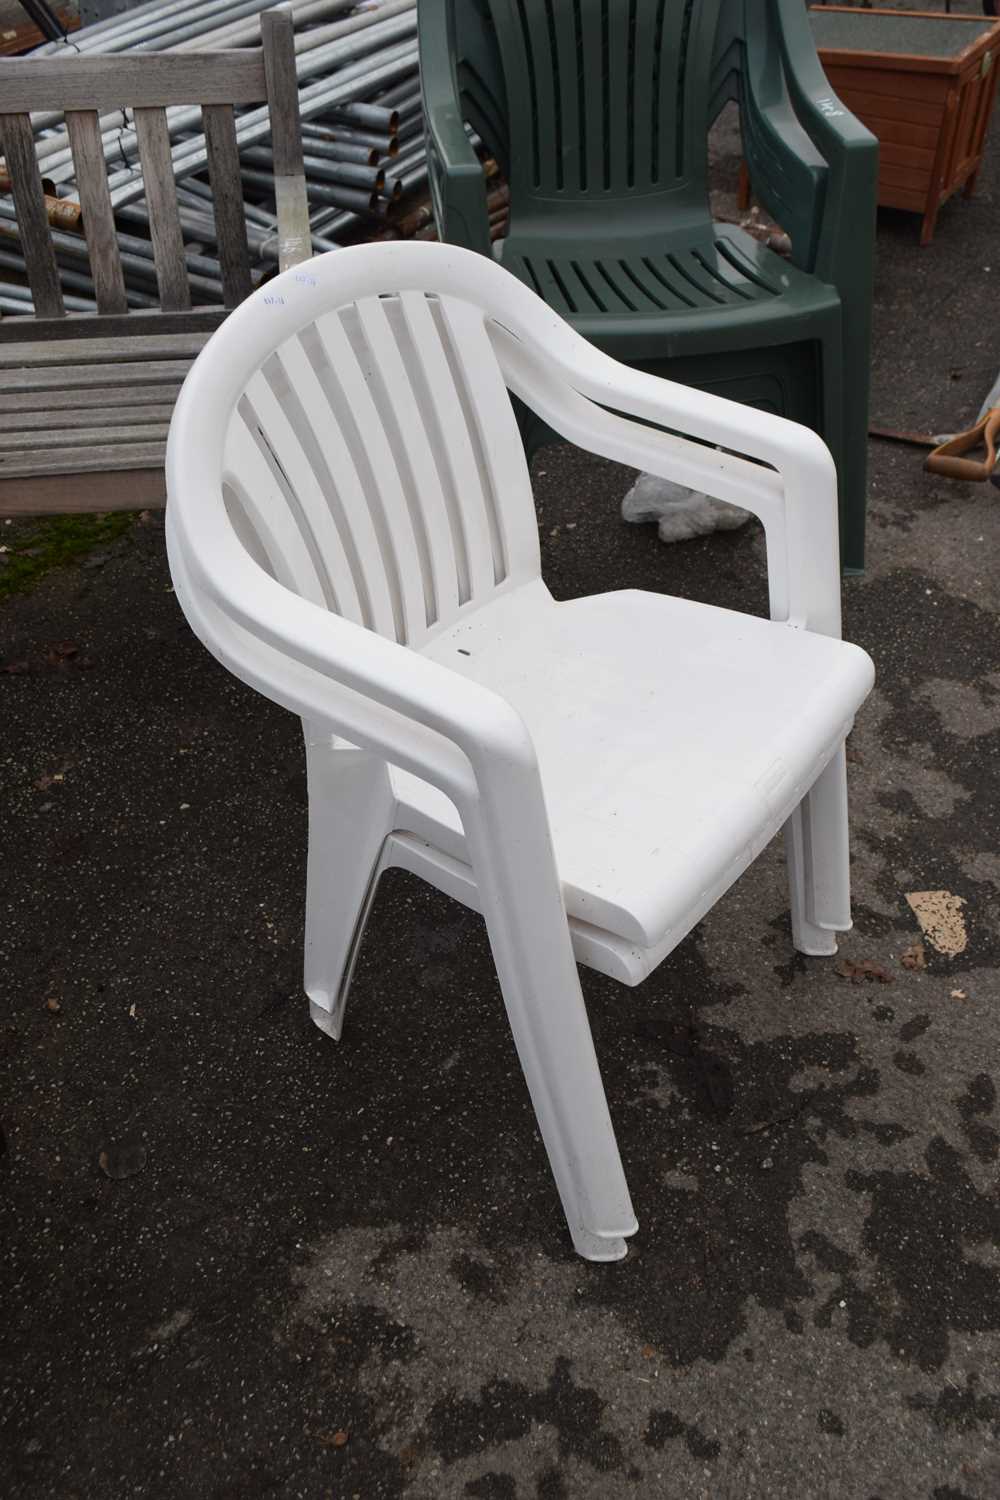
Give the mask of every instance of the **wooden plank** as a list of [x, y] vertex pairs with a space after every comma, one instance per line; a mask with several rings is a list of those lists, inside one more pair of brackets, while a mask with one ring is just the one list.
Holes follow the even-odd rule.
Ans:
[[134, 110], [135, 123], [150, 223], [150, 229], [161, 305], [165, 311], [190, 310], [190, 292], [171, 155], [171, 149], [165, 113], [162, 109], [141, 107]]
[[845, 92], [856, 90], [932, 104], [945, 98], [953, 80], [947, 75], [940, 75], [900, 72], [885, 67], [883, 58], [881, 68], [855, 69], [853, 63], [849, 66], [832, 62], [824, 67], [832, 88], [842, 100]]
[[909, 167], [880, 163], [879, 172], [879, 185], [908, 188], [916, 191], [928, 189], [932, 180], [931, 171], [926, 168]]
[[165, 441], [137, 443], [114, 443], [103, 445], [86, 445], [58, 450], [52, 453], [40, 453], [37, 449], [16, 453], [0, 453], [0, 479], [47, 474], [122, 470], [130, 468], [143, 468], [163, 465], [165, 453]]
[[128, 304], [110, 197], [98, 115], [93, 111], [69, 111], [64, 115], [72, 152], [81, 209], [86, 227], [86, 242], [98, 309], [101, 314], [127, 314]]
[[4, 348], [0, 365], [3, 369], [17, 367], [37, 367], [53, 365], [69, 366], [78, 361], [85, 361], [89, 364], [134, 362], [138, 364], [148, 360], [194, 358], [211, 335], [207, 333], [153, 335], [137, 338], [122, 337], [81, 339], [69, 338], [38, 342], [34, 341], [10, 343]]
[[[46, 342], [52, 340], [86, 340], [89, 347], [103, 339], [128, 340], [142, 346], [152, 337], [165, 337], [169, 334], [208, 335], [218, 327], [227, 315], [227, 310], [222, 308], [202, 308], [186, 312], [134, 311], [124, 315], [105, 315], [89, 313], [73, 314], [59, 320], [28, 317], [0, 321], [0, 346], [7, 343]], [[7, 358], [0, 347], [0, 361]]]
[[[15, 413], [20, 426], [30, 425], [26, 418], [33, 414], [48, 421], [52, 412], [59, 412], [59, 421], [69, 421], [71, 413], [92, 410], [118, 410], [107, 403], [121, 403], [121, 388], [89, 386], [85, 389], [58, 389], [46, 391], [44, 399], [44, 411], [38, 412], [39, 398], [36, 392], [30, 391], [0, 394], [0, 417]], [[182, 385], [179, 381], [174, 380], [145, 386], [133, 386], [129, 394], [128, 412], [135, 414], [137, 420], [141, 420], [140, 413], [149, 410], [171, 410]], [[122, 421], [127, 419], [125, 411], [121, 411], [117, 419]]]
[[942, 118], [944, 99], [932, 101], [901, 98], [862, 90], [852, 84], [836, 86], [837, 96], [845, 106], [861, 120], [885, 118], [890, 111], [893, 119], [936, 131]]
[[[48, 433], [54, 430], [69, 428], [76, 429], [80, 443], [85, 440], [83, 429], [93, 429], [102, 435], [109, 427], [138, 426], [145, 424], [169, 424], [174, 408], [174, 402], [132, 404], [131, 394], [128, 403], [122, 402], [119, 392], [119, 406], [81, 406], [65, 407], [55, 411], [47, 397], [43, 409], [39, 411], [37, 400], [33, 400], [33, 409], [21, 408], [13, 419], [15, 431], [23, 437], [28, 432]], [[0, 427], [0, 442], [10, 429], [5, 422]], [[5, 411], [3, 400], [12, 398], [0, 398], [0, 414]]]
[[162, 508], [166, 501], [165, 476], [161, 465], [117, 472], [107, 471], [64, 473], [0, 480], [0, 515], [7, 516], [64, 513], [81, 513]]
[[225, 305], [232, 308], [250, 294], [252, 287], [245, 223], [239, 160], [232, 106], [210, 105], [202, 110], [218, 243], [218, 247]]
[[908, 144], [880, 141], [879, 159], [881, 164], [889, 164], [916, 168], [929, 172], [933, 165], [936, 152]]
[[280, 6], [261, 14], [261, 28], [274, 161], [275, 193], [278, 227], [279, 269], [284, 270], [311, 257], [311, 236], [304, 166], [295, 58], [293, 17], [290, 7]]
[[95, 110], [108, 113], [124, 105], [159, 107], [187, 104], [261, 104], [267, 97], [263, 57], [254, 49], [210, 52], [157, 52], [153, 62], [149, 56], [118, 53], [108, 55], [11, 59], [0, 58], [0, 98], [9, 112], [60, 110]]
[[[11, 177], [20, 235], [35, 312], [45, 317], [64, 317], [65, 311], [55, 254], [49, 231], [44, 195], [35, 155], [34, 139], [29, 114], [0, 114], [0, 138], [3, 144], [7, 169]], [[7, 106], [6, 96], [0, 90], [0, 96]]]
[[150, 386], [159, 385], [166, 381], [183, 380], [190, 368], [191, 360], [164, 360], [113, 365], [105, 364], [79, 364], [38, 368], [0, 368], [0, 393], [37, 392], [59, 389], [87, 388], [99, 382], [104, 386], [131, 390], [140, 384]]
[[877, 137], [881, 146], [891, 144], [908, 145], [934, 153], [937, 147], [938, 131], [936, 125], [916, 124], [901, 118], [892, 119], [874, 114], [862, 114], [857, 109], [850, 109]]
[[880, 206], [891, 207], [922, 214], [927, 206], [927, 191], [914, 191], [880, 182], [878, 200]]
[[26, 459], [33, 464], [40, 458], [56, 454], [56, 450], [70, 448], [76, 450], [85, 445], [103, 448], [112, 443], [125, 447], [133, 443], [165, 442], [170, 419], [153, 423], [111, 426], [93, 430], [93, 444], [87, 429], [53, 427], [43, 431], [18, 429], [0, 431], [0, 455]]

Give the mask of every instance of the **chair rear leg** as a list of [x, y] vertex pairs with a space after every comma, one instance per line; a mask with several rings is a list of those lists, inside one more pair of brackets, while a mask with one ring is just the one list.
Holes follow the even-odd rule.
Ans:
[[498, 840], [465, 823], [480, 899], [511, 1029], [574, 1246], [583, 1258], [598, 1261], [618, 1260], [626, 1254], [625, 1237], [635, 1232], [637, 1225], [608, 1109], [579, 980], [543, 809], [541, 831], [523, 807], [515, 841], [516, 857], [507, 864]]
[[304, 979], [312, 1020], [328, 1035], [339, 1040], [354, 963], [377, 886], [383, 848], [392, 827], [394, 803], [386, 767], [382, 761], [360, 750], [330, 747], [329, 738], [310, 743], [307, 730], [307, 764], [309, 816]]
[[845, 747], [841, 746], [785, 825], [785, 840], [789, 879], [793, 945], [800, 952], [813, 956], [830, 955], [837, 951], [836, 933], [851, 928], [849, 842]]

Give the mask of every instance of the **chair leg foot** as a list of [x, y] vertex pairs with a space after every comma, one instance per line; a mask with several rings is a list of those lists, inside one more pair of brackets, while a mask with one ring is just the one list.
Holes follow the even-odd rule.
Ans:
[[336, 1014], [314, 999], [309, 997], [310, 1018], [321, 1031], [335, 1040], [340, 1040], [343, 1022], [343, 1013]]
[[572, 1231], [573, 1247], [582, 1258], [596, 1263], [617, 1261], [626, 1257], [628, 1251], [627, 1240], [621, 1237], [604, 1237], [598, 1236], [583, 1228], [579, 1227]]
[[785, 837], [789, 882], [793, 946], [807, 956], [829, 956], [837, 952], [837, 933], [851, 928], [849, 854], [845, 750], [840, 747], [786, 824]]

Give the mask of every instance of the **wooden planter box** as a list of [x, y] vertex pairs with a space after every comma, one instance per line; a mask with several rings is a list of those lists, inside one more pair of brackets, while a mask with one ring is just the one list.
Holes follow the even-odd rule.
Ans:
[[818, 53], [835, 95], [880, 140], [879, 204], [922, 213], [921, 245], [931, 240], [941, 203], [961, 189], [970, 197], [975, 185], [996, 88], [1000, 58], [1000, 20], [916, 11], [896, 11], [813, 5], [810, 12]]

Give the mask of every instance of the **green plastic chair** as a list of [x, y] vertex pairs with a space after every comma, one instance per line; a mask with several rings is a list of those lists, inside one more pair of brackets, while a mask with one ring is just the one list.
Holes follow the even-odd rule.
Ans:
[[[871, 307], [878, 142], [834, 97], [818, 61], [803, 0], [418, 0], [420, 52], [433, 195], [441, 238], [499, 259], [597, 346], [627, 364], [784, 415], [819, 431], [832, 451], [839, 475], [842, 565], [849, 574], [863, 570]], [[790, 261], [777, 256], [737, 227], [711, 220], [707, 187], [707, 134], [711, 122], [730, 99], [739, 103], [745, 156], [756, 195], [793, 239]], [[483, 171], [464, 128], [466, 121], [483, 140], [511, 183], [508, 238], [491, 246]], [[519, 413], [528, 455], [554, 437], [532, 413]]]

